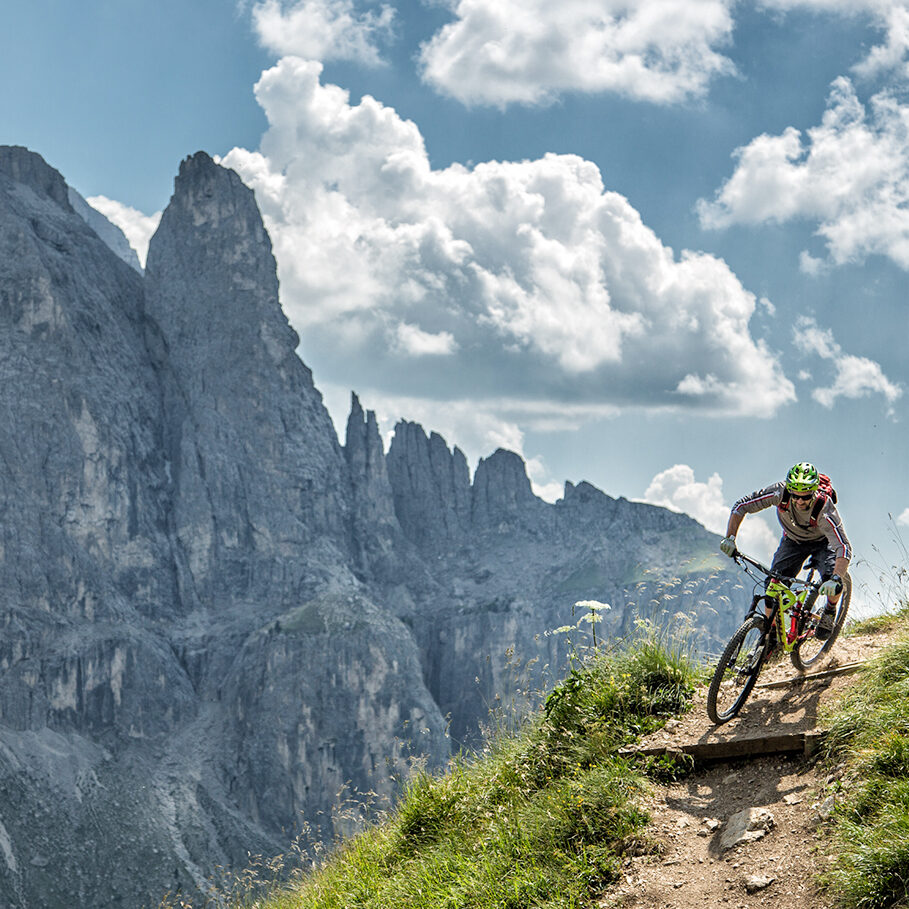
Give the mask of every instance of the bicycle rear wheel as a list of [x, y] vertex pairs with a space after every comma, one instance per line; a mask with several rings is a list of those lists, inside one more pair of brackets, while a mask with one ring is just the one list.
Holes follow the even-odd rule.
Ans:
[[707, 701], [707, 714], [714, 723], [721, 724], [735, 717], [747, 699], [758, 677], [765, 657], [766, 621], [764, 617], [755, 614], [748, 617], [730, 639], [717, 666], [708, 690]]
[[803, 671], [816, 664], [828, 654], [839, 635], [846, 619], [851, 598], [852, 582], [848, 572], [843, 579], [843, 591], [838, 602], [832, 630], [829, 637], [824, 642], [815, 638], [815, 628], [821, 611], [824, 607], [823, 598], [819, 598], [820, 602], [815, 604], [813, 613], [802, 617], [799, 622], [798, 631], [799, 638], [791, 653], [791, 660], [797, 670]]

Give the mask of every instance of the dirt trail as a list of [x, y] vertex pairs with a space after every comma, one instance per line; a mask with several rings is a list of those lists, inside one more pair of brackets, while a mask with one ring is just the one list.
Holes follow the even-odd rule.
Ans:
[[[644, 803], [653, 818], [652, 837], [659, 843], [663, 853], [626, 859], [623, 877], [602, 896], [600, 906], [628, 909], [701, 909], [716, 903], [744, 909], [772, 904], [778, 909], [828, 909], [830, 901], [813, 886], [814, 875], [826, 865], [826, 842], [819, 829], [830, 803], [823, 772], [800, 755], [744, 759], [708, 765], [676, 783], [656, 787]], [[842, 675], [784, 688], [756, 688], [737, 719], [715, 728], [706, 716], [703, 690], [687, 715], [648, 739], [644, 744], [678, 747], [682, 744], [814, 730], [819, 726], [819, 711], [855, 680], [855, 675]], [[870, 658], [888, 644], [888, 634], [840, 638], [830, 659], [815, 669], [824, 670]], [[724, 837], [730, 828], [729, 819], [746, 809], [764, 809], [772, 815], [772, 826], [761, 838], [724, 850]], [[799, 677], [786, 657], [764, 668], [758, 684]]]

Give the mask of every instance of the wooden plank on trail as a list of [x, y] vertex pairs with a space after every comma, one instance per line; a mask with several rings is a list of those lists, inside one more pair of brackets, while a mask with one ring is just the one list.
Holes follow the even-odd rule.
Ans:
[[854, 672], [865, 665], [866, 661], [858, 661], [849, 664], [818, 672], [795, 676], [784, 680], [756, 684], [755, 689], [777, 689], [802, 684], [809, 681], [820, 680]]
[[809, 755], [815, 752], [825, 733], [821, 729], [808, 732], [798, 732], [711, 741], [683, 743], [644, 747], [632, 746], [621, 750], [620, 754], [627, 757], [636, 756], [649, 757], [686, 754], [690, 756], [697, 762], [730, 760], [739, 758], [798, 753]]

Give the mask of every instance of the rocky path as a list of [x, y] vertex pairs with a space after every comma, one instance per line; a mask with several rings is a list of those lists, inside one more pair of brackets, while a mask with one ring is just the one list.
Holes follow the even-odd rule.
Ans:
[[[651, 834], [660, 852], [626, 859], [622, 878], [604, 894], [599, 904], [605, 909], [704, 909], [714, 904], [746, 909], [772, 904], [778, 909], [828, 909], [831, 901], [815, 888], [814, 877], [825, 866], [827, 843], [821, 828], [834, 802], [829, 787], [834, 779], [801, 755], [783, 755], [710, 764], [676, 783], [655, 787], [645, 803], [653, 819]], [[855, 675], [841, 675], [788, 687], [757, 688], [736, 720], [717, 728], [707, 719], [702, 691], [691, 711], [644, 743], [678, 748], [681, 744], [813, 730], [822, 726], [822, 710], [855, 679]], [[837, 642], [830, 660], [818, 669], [831, 668], [870, 658], [889, 642], [887, 634], [843, 638]], [[799, 677], [787, 659], [765, 668], [760, 683]]]

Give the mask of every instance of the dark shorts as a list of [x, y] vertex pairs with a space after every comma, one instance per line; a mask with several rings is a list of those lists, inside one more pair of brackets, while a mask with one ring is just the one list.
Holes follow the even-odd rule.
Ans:
[[771, 572], [793, 578], [808, 560], [810, 566], [819, 569], [822, 579], [827, 580], [834, 572], [836, 553], [830, 549], [826, 539], [808, 542], [797, 542], [784, 535], [773, 558]]

